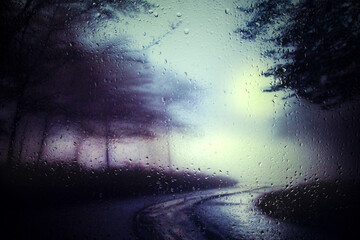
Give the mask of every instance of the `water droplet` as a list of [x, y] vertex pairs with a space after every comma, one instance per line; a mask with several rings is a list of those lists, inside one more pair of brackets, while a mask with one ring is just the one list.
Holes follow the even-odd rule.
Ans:
[[227, 7], [225, 10], [226, 15], [227, 13], [228, 15], [230, 11]]
[[181, 12], [178, 12], [176, 15], [177, 17], [181, 17], [182, 16]]
[[190, 30], [187, 28], [184, 29], [184, 34], [187, 34], [185, 35], [189, 34]]

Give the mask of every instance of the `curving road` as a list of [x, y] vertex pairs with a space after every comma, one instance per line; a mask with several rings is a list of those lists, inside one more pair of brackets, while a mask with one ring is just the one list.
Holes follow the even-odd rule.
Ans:
[[267, 239], [271, 240], [290, 239], [335, 239], [331, 232], [325, 232], [317, 229], [273, 219], [263, 214], [254, 207], [254, 202], [258, 197], [266, 192], [273, 191], [281, 187], [273, 187], [247, 188], [242, 187], [240, 188], [232, 188], [224, 190], [215, 190], [204, 192], [197, 192], [174, 199], [155, 204], [147, 207], [138, 212], [135, 218], [135, 231], [138, 238], [142, 239], [193, 240], [219, 240], [224, 239], [228, 240], [239, 239]]
[[103, 239], [164, 240], [186, 240], [257, 239], [267, 239], [271, 240], [288, 239], [334, 239], [330, 232], [322, 232], [317, 229], [312, 229], [302, 226], [288, 223], [270, 218], [258, 211], [254, 206], [254, 201], [263, 193], [279, 189], [279, 187], [266, 187], [254, 188], [241, 186], [242, 187], [201, 191], [171, 195], [139, 197], [130, 199], [102, 201], [93, 203], [65, 206], [58, 208], [46, 208], [40, 211], [29, 212], [19, 219], [19, 226], [23, 226], [21, 231], [12, 232], [14, 239], [26, 239], [30, 238], [43, 239]]
[[209, 201], [216, 199], [257, 191], [265, 190], [269, 191], [270, 187], [264, 187], [253, 189], [244, 189], [244, 187], [240, 187], [236, 188], [231, 188], [223, 190], [213, 190], [193, 193], [174, 199], [155, 204], [147, 207], [138, 212], [135, 218], [135, 230], [139, 239], [159, 239], [176, 240], [180, 239], [187, 240], [193, 239], [200, 240], [216, 237], [216, 239], [221, 238], [221, 234], [206, 228], [197, 213], [197, 207], [204, 205]]

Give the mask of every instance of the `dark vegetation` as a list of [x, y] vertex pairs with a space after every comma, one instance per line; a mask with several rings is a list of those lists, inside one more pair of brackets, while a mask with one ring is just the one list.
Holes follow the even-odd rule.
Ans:
[[302, 0], [298, 1], [284, 0], [262, 0], [255, 2], [247, 8], [239, 7], [240, 12], [248, 17], [246, 24], [239, 27], [236, 31], [242, 38], [250, 41], [257, 40], [264, 42], [267, 47], [263, 52], [264, 56], [272, 59], [274, 63], [263, 75], [273, 77], [274, 83], [268, 91], [292, 90], [292, 96], [297, 96], [319, 105], [327, 110], [342, 103], [356, 99], [359, 95], [360, 86], [359, 82], [360, 50], [359, 46], [360, 28], [360, 2], [356, 0]]
[[[123, 218], [122, 211], [112, 215], [110, 210], [105, 209], [113, 205], [105, 204], [114, 200], [130, 200], [141, 197], [143, 199], [147, 196], [180, 193], [204, 189], [225, 187], [235, 185], [236, 181], [225, 177], [211, 176], [197, 172], [184, 172], [173, 170], [157, 168], [146, 168], [139, 166], [131, 166], [119, 168], [107, 168], [95, 170], [85, 169], [73, 164], [66, 163], [48, 164], [43, 163], [23, 165], [14, 165], [10, 168], [3, 164], [0, 169], [1, 182], [0, 187], [1, 198], [0, 203], [0, 210], [5, 221], [2, 232], [14, 239], [79, 239], [75, 234], [85, 235], [81, 239], [92, 239], [98, 236], [91, 234], [99, 233], [98, 239], [114, 239], [118, 228], [116, 218]], [[106, 219], [105, 223], [96, 218], [100, 216]], [[105, 229], [111, 232], [102, 232], [101, 229]], [[68, 220], [73, 224], [70, 228]], [[92, 208], [98, 212], [92, 213]], [[70, 219], [76, 218], [79, 222]], [[106, 227], [106, 223], [112, 226]]]
[[[328, 110], [338, 108], [339, 117], [344, 115], [340, 106], [344, 103], [350, 102], [357, 106], [360, 92], [360, 47], [359, 43], [360, 33], [360, 2], [355, 0], [257, 0], [247, 7], [238, 7], [239, 13], [246, 17], [247, 21], [235, 30], [243, 39], [250, 41], [259, 41], [263, 42], [262, 55], [273, 62], [262, 74], [273, 79], [273, 84], [265, 91], [272, 92], [287, 90], [289, 93], [288, 97], [296, 97], [310, 102]], [[335, 239], [350, 239], [355, 238], [349, 234], [356, 233], [359, 224], [360, 204], [359, 189], [359, 181], [338, 180], [334, 181], [308, 183], [269, 193], [259, 198], [256, 204], [261, 211], [270, 216], [278, 219], [334, 233]], [[357, 131], [357, 126], [344, 125], [340, 133], [332, 128], [326, 129], [339, 139], [339, 144], [333, 149], [343, 148], [349, 143], [350, 149], [346, 151], [340, 149], [341, 155], [345, 152], [351, 152], [351, 157], [345, 161], [353, 164], [353, 169], [357, 169], [356, 143], [358, 136], [351, 138]], [[345, 123], [343, 118], [335, 123], [340, 126]], [[357, 119], [355, 106], [354, 111], [351, 115], [352, 119]], [[346, 134], [346, 138], [337, 137]], [[354, 139], [350, 144], [347, 139]], [[307, 131], [303, 128], [296, 131]], [[328, 121], [324, 117], [324, 125]]]
[[11, 205], [20, 204], [19, 206], [29, 204], [33, 207], [37, 205], [40, 206], [53, 203], [58, 204], [65, 204], [80, 201], [97, 200], [113, 198], [126, 198], [147, 195], [185, 192], [197, 190], [233, 186], [238, 182], [229, 178], [205, 174], [198, 172], [186, 172], [161, 168], [147, 168], [140, 166], [131, 166], [115, 168], [91, 169], [83, 168], [73, 164], [59, 162], [55, 164], [46, 164], [44, 163], [13, 166], [10, 170], [7, 166], [1, 166], [1, 184], [3, 200], [8, 199]]
[[304, 225], [310, 227], [315, 227], [322, 230], [333, 233], [336, 239], [349, 239], [356, 232], [360, 222], [359, 218], [360, 212], [360, 197], [359, 190], [360, 185], [358, 181], [348, 181], [318, 182], [306, 184], [302, 184], [282, 190], [268, 193], [264, 195], [257, 200], [256, 205], [262, 212], [270, 216], [281, 220]]

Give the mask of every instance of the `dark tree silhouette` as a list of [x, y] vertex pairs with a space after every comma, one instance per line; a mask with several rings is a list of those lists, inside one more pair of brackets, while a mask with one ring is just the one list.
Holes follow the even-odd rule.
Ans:
[[[107, 157], [110, 139], [117, 137], [133, 135], [148, 137], [154, 136], [149, 129], [154, 126], [180, 126], [168, 120], [170, 117], [166, 110], [168, 104], [188, 96], [184, 91], [190, 89], [179, 84], [161, 88], [162, 92], [153, 88], [154, 77], [151, 73], [150, 68], [144, 55], [144, 51], [157, 44], [163, 38], [167, 36], [169, 31], [140, 50], [128, 48], [128, 41], [123, 37], [95, 46], [86, 46], [79, 36], [79, 27], [89, 22], [94, 29], [103, 22], [109, 20], [117, 20], [119, 13], [132, 16], [153, 6], [144, 0], [108, 1], [83, 1], [59, 0], [55, 1], [45, 0], [29, 0], [22, 4], [9, 0], [2, 2], [1, 17], [1, 29], [4, 36], [1, 40], [0, 48], [5, 54], [1, 55], [1, 99], [8, 104], [14, 103], [16, 107], [9, 133], [8, 163], [12, 163], [14, 158], [21, 155], [25, 133], [19, 134], [17, 130], [22, 118], [27, 114], [39, 115], [44, 117], [44, 123], [37, 159], [41, 160], [43, 149], [52, 125], [51, 118], [61, 115], [72, 121], [77, 121], [83, 130], [89, 134], [105, 138]], [[100, 121], [106, 125], [101, 131], [84, 126], [83, 122], [88, 120]], [[114, 131], [110, 126], [115, 122], [126, 123], [126, 128]], [[18, 141], [20, 155], [14, 153], [17, 139]], [[166, 103], [160, 99], [169, 99]], [[178, 88], [175, 94], [174, 87]]]
[[267, 57], [273, 58], [277, 63], [263, 74], [274, 78], [274, 83], [268, 91], [275, 91], [287, 89], [293, 90], [293, 96], [299, 96], [327, 109], [358, 97], [360, 92], [359, 76], [360, 58], [359, 38], [360, 30], [360, 2], [355, 0], [302, 0], [298, 1], [284, 0], [267, 0], [258, 1], [249, 7], [238, 7], [240, 11], [250, 18], [244, 26], [239, 27], [236, 31], [243, 39], [263, 41], [272, 47], [263, 53]]

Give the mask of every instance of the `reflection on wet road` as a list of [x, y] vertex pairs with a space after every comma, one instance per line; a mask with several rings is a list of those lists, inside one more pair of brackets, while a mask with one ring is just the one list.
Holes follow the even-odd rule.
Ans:
[[194, 208], [194, 214], [197, 220], [205, 230], [210, 239], [267, 239], [271, 240], [286, 239], [332, 239], [332, 234], [329, 232], [324, 232], [317, 229], [290, 223], [274, 219], [262, 214], [259, 210], [254, 207], [254, 202], [262, 193], [269, 191], [269, 188], [265, 188], [244, 192], [237, 194], [213, 199], [198, 205]]
[[199, 223], [196, 221], [197, 217], [194, 213], [195, 206], [200, 205], [210, 200], [241, 193], [251, 191], [253, 190], [246, 190], [243, 188], [232, 188], [221, 190], [214, 190], [191, 193], [178, 198], [149, 206], [138, 213], [136, 217], [136, 231], [140, 239], [166, 239], [170, 240], [174, 239], [195, 239], [200, 240], [208, 238], [203, 230], [199, 227]]

